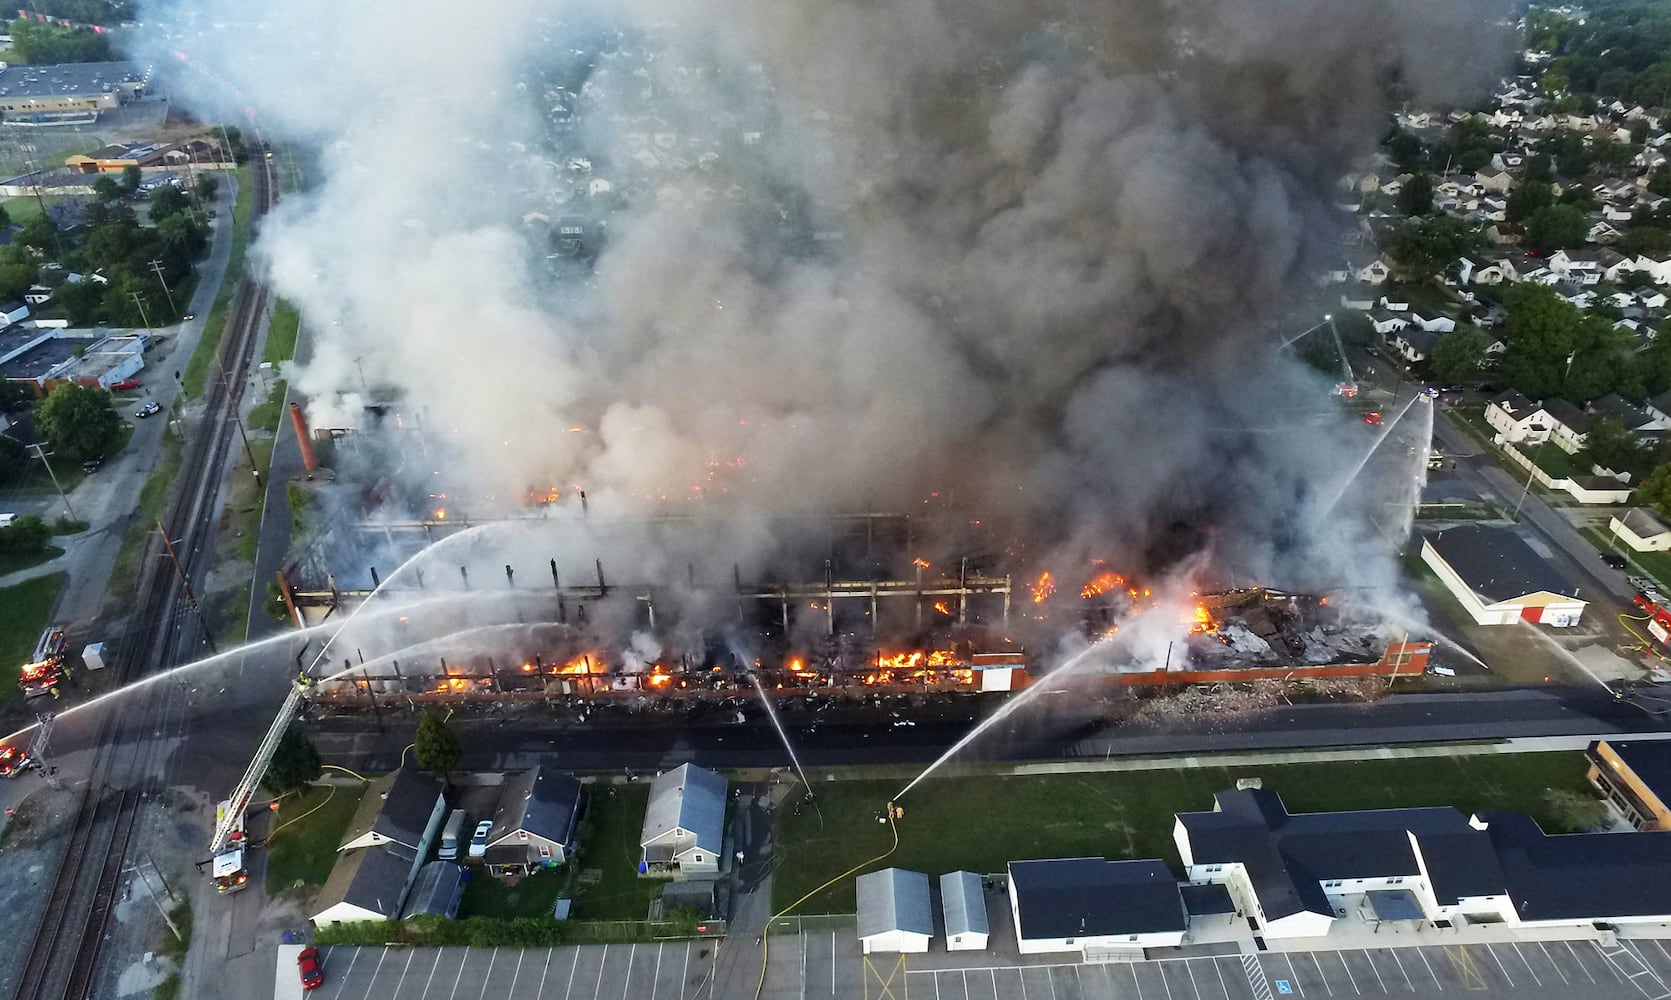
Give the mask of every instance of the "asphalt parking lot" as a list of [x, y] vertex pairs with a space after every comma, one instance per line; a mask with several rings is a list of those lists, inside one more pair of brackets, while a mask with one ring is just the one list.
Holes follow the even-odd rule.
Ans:
[[[774, 936], [763, 996], [779, 1000], [1082, 1000], [1346, 1000], [1393, 995], [1551, 1000], [1671, 1000], [1671, 946], [1662, 940], [1636, 939], [1606, 948], [1592, 941], [1528, 942], [1262, 953], [1251, 972], [1239, 956], [1173, 958], [1137, 963], [1082, 964], [1041, 959], [1021, 962], [978, 952], [862, 956], [850, 932]], [[662, 943], [523, 949], [324, 948], [326, 984], [312, 996], [322, 1000], [695, 1000], [753, 997], [757, 979], [712, 981], [715, 953], [712, 941], [675, 941]]]

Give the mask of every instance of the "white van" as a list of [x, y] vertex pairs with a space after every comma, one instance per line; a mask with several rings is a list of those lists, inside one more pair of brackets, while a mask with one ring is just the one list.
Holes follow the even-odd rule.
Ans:
[[9, 527], [15, 522], [18, 516], [16, 513], [0, 513], [0, 528]]
[[459, 857], [461, 841], [467, 817], [463, 809], [455, 809], [451, 813], [442, 831], [438, 856], [441, 860], [454, 861]]

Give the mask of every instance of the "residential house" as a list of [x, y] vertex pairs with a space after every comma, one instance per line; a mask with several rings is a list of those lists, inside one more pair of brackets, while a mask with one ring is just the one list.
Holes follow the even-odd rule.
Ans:
[[1671, 742], [1652, 740], [1612, 740], [1593, 741], [1585, 752], [1590, 764], [1587, 778], [1636, 830], [1655, 831], [1671, 830]]
[[53, 289], [39, 284], [34, 284], [29, 287], [24, 296], [25, 303], [32, 306], [45, 304], [50, 301], [53, 295]]
[[1390, 294], [1383, 294], [1379, 301], [1380, 307], [1394, 312], [1407, 312], [1410, 308], [1407, 298], [1400, 297], [1395, 298]]
[[1548, 418], [1547, 422], [1551, 432], [1551, 440], [1560, 448], [1570, 454], [1574, 454], [1583, 448], [1587, 432], [1592, 421], [1590, 415], [1566, 400], [1556, 399], [1544, 401], [1543, 408]]
[[1492, 167], [1488, 167], [1477, 172], [1474, 178], [1475, 182], [1482, 190], [1494, 192], [1499, 194], [1508, 193], [1513, 183], [1513, 178], [1503, 170]]
[[1392, 346], [1401, 358], [1408, 363], [1416, 363], [1426, 360], [1432, 353], [1442, 335], [1413, 324], [1402, 328], [1393, 335]]
[[1370, 311], [1369, 315], [1370, 323], [1375, 332], [1384, 336], [1390, 335], [1410, 325], [1408, 320], [1402, 315], [1393, 313], [1381, 308], [1377, 308]]
[[1593, 285], [1601, 281], [1605, 269], [1600, 265], [1594, 251], [1560, 249], [1547, 258], [1547, 267], [1564, 281], [1568, 281], [1583, 285]]
[[726, 779], [717, 773], [686, 763], [677, 768], [658, 774], [652, 782], [641, 838], [641, 872], [678, 878], [717, 873], [722, 853], [727, 789]]
[[970, 950], [986, 950], [990, 932], [986, 903], [981, 876], [969, 871], [957, 871], [942, 875], [939, 881], [947, 951]]
[[0, 326], [15, 324], [21, 322], [30, 316], [30, 309], [26, 302], [11, 300], [0, 304]]
[[1548, 439], [1550, 422], [1541, 405], [1534, 403], [1518, 392], [1509, 390], [1487, 402], [1484, 412], [1487, 422], [1497, 432], [1496, 439], [1498, 443], [1529, 444], [1541, 444]]
[[1516, 532], [1502, 527], [1476, 524], [1441, 529], [1424, 537], [1421, 557], [1478, 625], [1507, 625], [1524, 621], [1560, 627], [1576, 626], [1588, 602], [1579, 598], [1574, 588]]
[[1598, 221], [1588, 231], [1586, 235], [1586, 242], [1602, 245], [1611, 245], [1617, 243], [1622, 235], [1618, 229], [1606, 221]]
[[1626, 429], [1640, 438], [1650, 436], [1671, 426], [1671, 422], [1650, 413], [1615, 394], [1610, 394], [1592, 401], [1587, 410], [1592, 417], [1605, 416], [1617, 421]]
[[928, 876], [923, 873], [895, 868], [889, 868], [859, 876], [856, 882], [858, 932], [863, 953], [927, 953], [933, 933], [933, 920]]
[[415, 880], [418, 857], [409, 849], [395, 842], [347, 853], [336, 862], [316, 901], [312, 921], [316, 927], [324, 928], [339, 923], [398, 919], [408, 890]]
[[1650, 509], [1642, 507], [1632, 507], [1622, 515], [1612, 515], [1609, 520], [1609, 530], [1615, 539], [1623, 542], [1635, 551], [1671, 551], [1671, 529]]
[[1525, 231], [1523, 227], [1517, 223], [1504, 221], [1496, 223], [1486, 230], [1487, 239], [1493, 246], [1511, 246], [1518, 245], [1524, 237]]
[[1386, 282], [1391, 275], [1392, 269], [1384, 258], [1378, 257], [1358, 269], [1355, 276], [1358, 281], [1373, 285], [1380, 285]]
[[1410, 315], [1412, 324], [1427, 332], [1434, 333], [1444, 333], [1454, 331], [1456, 323], [1454, 319], [1436, 312], [1426, 311], [1413, 311]]
[[402, 845], [412, 852], [425, 853], [445, 818], [447, 808], [441, 784], [412, 764], [369, 782], [337, 850], [343, 852], [393, 843]]
[[1501, 259], [1477, 261], [1471, 269], [1469, 281], [1477, 285], [1495, 285], [1514, 280], [1514, 268], [1506, 261]]
[[538, 766], [506, 777], [489, 834], [484, 862], [493, 875], [528, 874], [539, 868], [562, 865], [574, 847], [581, 810], [581, 785], [573, 776]]
[[1079, 952], [1088, 960], [1105, 960], [1111, 957], [1141, 958], [1143, 948], [1180, 946], [1187, 928], [1187, 916], [1176, 880], [1165, 863], [1157, 860], [1109, 861], [1099, 858], [1015, 861], [1008, 864], [1010, 898], [1019, 950], [1023, 954]]

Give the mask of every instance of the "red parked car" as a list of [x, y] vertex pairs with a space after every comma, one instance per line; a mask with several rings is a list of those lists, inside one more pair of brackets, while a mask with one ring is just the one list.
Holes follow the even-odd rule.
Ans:
[[322, 966], [318, 950], [310, 946], [302, 950], [297, 956], [298, 966], [303, 991], [311, 991], [320, 987], [323, 981]]
[[112, 384], [110, 388], [114, 391], [120, 391], [135, 390], [142, 387], [142, 381], [135, 379], [125, 379]]

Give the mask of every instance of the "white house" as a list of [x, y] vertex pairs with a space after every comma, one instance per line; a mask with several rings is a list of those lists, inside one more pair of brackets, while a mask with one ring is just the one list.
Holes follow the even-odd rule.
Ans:
[[1101, 858], [1013, 861], [1008, 864], [1010, 898], [1019, 950], [1023, 954], [1079, 952], [1089, 960], [1123, 957], [1140, 958], [1144, 948], [1180, 946], [1187, 928], [1187, 916], [1177, 882], [1165, 863], [1157, 860], [1107, 861]]
[[1374, 285], [1380, 285], [1386, 282], [1391, 274], [1391, 267], [1381, 258], [1376, 258], [1358, 269], [1355, 276], [1358, 281]]
[[1561, 280], [1574, 282], [1584, 285], [1594, 285], [1602, 280], [1603, 270], [1593, 253], [1587, 251], [1560, 249], [1547, 258], [1547, 265], [1550, 270], [1560, 276]]
[[1471, 271], [1471, 283], [1478, 285], [1494, 285], [1514, 280], [1514, 268], [1501, 259], [1477, 264]]
[[1384, 336], [1395, 333], [1410, 325], [1408, 319], [1403, 315], [1392, 313], [1380, 308], [1376, 308], [1370, 312], [1369, 317], [1371, 325], [1375, 332]]
[[667, 875], [677, 878], [717, 872], [723, 845], [727, 783], [724, 777], [714, 772], [686, 763], [675, 769], [661, 773], [653, 779], [641, 837], [641, 873]]
[[447, 809], [441, 784], [414, 766], [409, 765], [369, 783], [338, 847], [339, 853], [392, 843], [401, 845], [412, 851], [426, 851], [444, 819]]
[[970, 871], [957, 871], [941, 875], [940, 888], [946, 944], [949, 951], [968, 950], [986, 950], [990, 932], [985, 898], [980, 876]]
[[1609, 530], [1612, 535], [1636, 551], [1671, 551], [1671, 529], [1660, 518], [1647, 508], [1636, 507], [1628, 510], [1623, 516], [1615, 515], [1610, 518]]
[[1437, 345], [1441, 334], [1427, 330], [1417, 325], [1407, 325], [1393, 335], [1392, 345], [1399, 355], [1407, 362], [1414, 363], [1422, 361], [1430, 356]]
[[1505, 193], [1509, 191], [1513, 183], [1512, 177], [1505, 171], [1493, 168], [1485, 168], [1475, 174], [1475, 182], [1481, 189], [1498, 193]]
[[1453, 331], [1456, 325], [1455, 320], [1442, 314], [1419, 311], [1413, 311], [1410, 315], [1412, 324], [1427, 332], [1434, 333], [1444, 333]]
[[351, 852], [340, 858], [332, 870], [315, 903], [316, 909], [311, 918], [315, 926], [323, 928], [338, 923], [396, 919], [399, 915], [407, 893], [415, 879], [417, 870], [416, 857], [399, 844], [389, 844]]
[[1509, 625], [1523, 621], [1560, 627], [1577, 625], [1588, 602], [1576, 596], [1576, 590], [1513, 530], [1478, 523], [1443, 529], [1424, 538], [1421, 557], [1478, 625]]
[[1543, 408], [1512, 389], [1488, 401], [1484, 411], [1487, 422], [1497, 433], [1498, 443], [1519, 443], [1540, 444], [1549, 438], [1549, 419]]
[[864, 954], [883, 952], [904, 953], [926, 953], [933, 934], [933, 922], [928, 875], [895, 867], [860, 876], [856, 881], [858, 932]]

